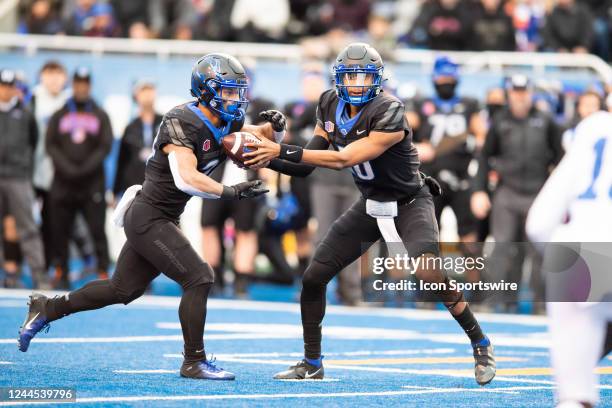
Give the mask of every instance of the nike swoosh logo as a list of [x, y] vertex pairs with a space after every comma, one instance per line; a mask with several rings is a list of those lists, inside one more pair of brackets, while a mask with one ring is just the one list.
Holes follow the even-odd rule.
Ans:
[[288, 150], [287, 150], [286, 154], [289, 155], [290, 155], [297, 152], [297, 149], [296, 151]]
[[31, 329], [31, 323], [39, 316], [40, 312], [38, 313], [31, 319], [29, 321], [25, 326], [26, 331]]
[[356, 131], [357, 135], [361, 135], [362, 134], [366, 131], [364, 130], [358, 130]]
[[318, 374], [321, 370], [321, 368], [320, 368], [315, 371], [316, 372], [310, 373], [306, 372], [305, 375], [305, 379], [309, 379], [313, 377]]

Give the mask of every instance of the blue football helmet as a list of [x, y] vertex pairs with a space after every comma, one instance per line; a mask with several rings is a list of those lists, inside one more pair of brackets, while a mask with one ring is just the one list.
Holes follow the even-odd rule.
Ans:
[[[352, 43], [340, 52], [333, 67], [336, 91], [339, 98], [350, 105], [359, 106], [363, 106], [378, 95], [381, 91], [381, 86], [383, 79], [384, 64], [380, 55], [374, 48], [367, 44], [363, 43]], [[352, 94], [349, 89], [361, 88], [361, 91], [356, 94]]]
[[249, 102], [247, 98], [248, 84], [246, 71], [237, 59], [229, 55], [220, 53], [212, 53], [204, 56], [197, 61], [193, 68], [191, 78], [191, 94], [207, 107], [224, 122], [238, 121], [243, 119]]

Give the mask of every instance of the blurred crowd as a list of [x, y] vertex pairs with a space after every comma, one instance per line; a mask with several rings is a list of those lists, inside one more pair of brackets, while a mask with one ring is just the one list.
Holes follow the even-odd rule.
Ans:
[[101, 37], [163, 38], [253, 42], [304, 43], [314, 49], [313, 53], [324, 53], [329, 44], [348, 42], [348, 37], [369, 42], [381, 51], [389, 51], [399, 46], [440, 50], [550, 51], [580, 53], [593, 52], [608, 61], [610, 57], [611, 0], [315, 0], [222, 0], [22, 0], [18, 14], [18, 32], [34, 34], [59, 34]]
[[[27, 84], [19, 74], [7, 69], [0, 70], [0, 209], [3, 243], [0, 256], [5, 288], [22, 286], [22, 265], [28, 265], [35, 287], [70, 288], [74, 258], [80, 260], [82, 275], [106, 276], [113, 270], [105, 224], [108, 213], [128, 186], [143, 182], [145, 166], [162, 113], [155, 110], [156, 84], [150, 80], [136, 81], [130, 91], [137, 114], [124, 129], [113, 129], [108, 115], [91, 94], [94, 73], [83, 66], [70, 73], [59, 61], [48, 61], [40, 70], [35, 84]], [[435, 205], [443, 233], [464, 244], [484, 241], [489, 237], [498, 242], [524, 242], [524, 220], [532, 201], [565, 150], [570, 149], [576, 123], [599, 109], [612, 110], [612, 99], [601, 84], [551, 97], [526, 75], [512, 75], [488, 92], [484, 101], [459, 95], [457, 86], [461, 79], [459, 67], [447, 57], [439, 57], [431, 77], [435, 95], [414, 95], [404, 100], [424, 171], [440, 180], [445, 192]], [[292, 285], [305, 269], [314, 248], [336, 218], [359, 196], [349, 171], [318, 169], [307, 179], [290, 178], [267, 169], [246, 172], [229, 161], [212, 175], [216, 180], [230, 185], [255, 177], [263, 178], [271, 192], [262, 200], [227, 201], [203, 200], [201, 218], [202, 252], [215, 271], [217, 292], [245, 296], [251, 282], [262, 280], [284, 285]], [[274, 108], [281, 109], [288, 117], [287, 143], [304, 145], [313, 134], [318, 96], [331, 85], [330, 76], [319, 61], [302, 64], [300, 98], [282, 107], [251, 94], [247, 118], [257, 124], [259, 111]], [[337, 296], [345, 305], [362, 302], [362, 279], [357, 261], [338, 276]], [[109, 182], [104, 166], [113, 145], [113, 135], [120, 135], [118, 155], [113, 157], [116, 176]], [[520, 282], [523, 267], [516, 268], [516, 259], [530, 255], [508, 252], [507, 274]], [[530, 275], [534, 299], [541, 298], [543, 289], [535, 272]], [[389, 80], [384, 91], [395, 93], [398, 85]], [[445, 211], [454, 213], [454, 224], [442, 215]]]

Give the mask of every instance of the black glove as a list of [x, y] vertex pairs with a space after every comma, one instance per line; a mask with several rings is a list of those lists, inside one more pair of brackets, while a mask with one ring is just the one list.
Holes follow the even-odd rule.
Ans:
[[280, 132], [286, 129], [286, 119], [283, 113], [279, 111], [275, 110], [268, 110], [266, 111], [262, 111], [259, 115], [260, 118], [267, 122], [270, 122], [274, 131]]
[[434, 197], [439, 196], [442, 194], [442, 189], [440, 185], [436, 179], [432, 177], [428, 176], [421, 172], [421, 175], [424, 179], [424, 183], [429, 187], [430, 191], [430, 192]]
[[240, 183], [233, 186], [224, 186], [224, 189], [221, 198], [226, 200], [250, 198], [256, 197], [266, 193], [270, 191], [264, 187], [262, 180], [256, 180], [252, 181]]

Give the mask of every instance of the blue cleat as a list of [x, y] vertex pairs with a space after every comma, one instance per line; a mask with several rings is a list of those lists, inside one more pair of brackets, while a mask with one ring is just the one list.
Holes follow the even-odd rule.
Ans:
[[18, 346], [19, 350], [23, 352], [27, 351], [31, 341], [36, 334], [45, 329], [48, 333], [49, 326], [45, 311], [45, 305], [48, 298], [41, 294], [34, 294], [30, 296], [30, 300], [28, 303], [29, 309], [24, 322], [19, 331]]
[[181, 377], [198, 379], [219, 380], [235, 380], [235, 374], [218, 367], [214, 364], [217, 359], [208, 360], [204, 359], [200, 361], [188, 363], [189, 362], [184, 361], [181, 367], [180, 372]]
[[496, 373], [496, 364], [493, 346], [486, 335], [479, 343], [472, 344], [475, 363], [475, 377], [478, 384], [482, 386], [486, 385], [492, 381]]

